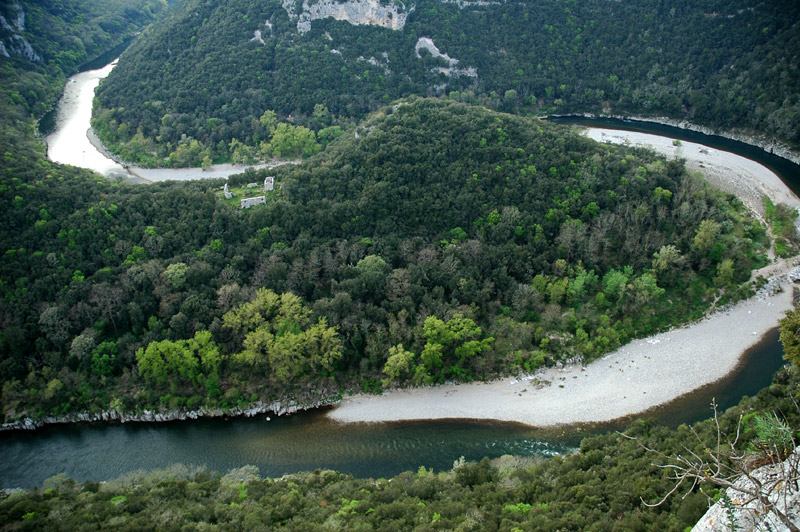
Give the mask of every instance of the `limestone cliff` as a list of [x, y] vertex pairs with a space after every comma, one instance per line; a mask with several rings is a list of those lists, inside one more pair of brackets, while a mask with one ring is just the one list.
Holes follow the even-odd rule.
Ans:
[[20, 55], [32, 62], [40, 62], [41, 58], [33, 49], [31, 45], [22, 34], [26, 30], [25, 25], [25, 11], [18, 1], [15, 1], [6, 8], [6, 13], [8, 18], [0, 14], [0, 55], [8, 58], [12, 55]]
[[307, 0], [303, 1], [301, 13], [296, 12], [296, 2], [291, 0], [284, 0], [282, 5], [291, 18], [297, 20], [297, 29], [300, 34], [310, 31], [311, 21], [329, 17], [356, 25], [373, 25], [395, 30], [400, 30], [404, 27], [408, 14], [414, 10], [414, 6], [407, 8], [402, 2], [393, 0], [384, 5], [378, 0], [351, 0], [344, 2], [338, 2], [334, 0], [322, 0], [312, 5]]
[[[691, 532], [724, 532], [735, 530], [739, 532], [786, 532], [790, 529], [778, 519], [773, 511], [743, 492], [732, 488], [725, 491], [726, 496], [712, 506], [695, 526]], [[788, 517], [796, 526], [800, 526], [800, 491], [797, 484], [798, 466], [800, 462], [800, 447], [782, 463], [766, 465], [754, 471], [752, 475], [769, 494], [770, 504], [776, 507]], [[752, 489], [753, 482], [746, 477], [741, 477], [734, 485], [744, 490]]]

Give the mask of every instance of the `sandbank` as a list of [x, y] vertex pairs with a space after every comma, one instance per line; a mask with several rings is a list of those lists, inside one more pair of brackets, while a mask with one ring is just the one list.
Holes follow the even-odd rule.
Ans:
[[[762, 269], [774, 277], [773, 284], [782, 284], [784, 290], [770, 297], [764, 293], [687, 326], [633, 342], [585, 366], [550, 368], [535, 375], [520, 376], [487, 383], [460, 384], [392, 391], [379, 396], [356, 395], [345, 397], [339, 406], [327, 415], [340, 422], [380, 422], [425, 419], [479, 419], [509, 421], [540, 427], [609, 421], [640, 413], [723, 378], [735, 369], [743, 353], [771, 330], [792, 306], [791, 280], [778, 278], [790, 271], [790, 261], [781, 261]], [[690, 171], [702, 173], [712, 184], [736, 195], [755, 212], [763, 212], [762, 195], [799, 208], [800, 201], [773, 172], [761, 165], [737, 155], [690, 142], [673, 143], [669, 138], [639, 133], [588, 127], [586, 134], [596, 140], [646, 146], [667, 156], [684, 158]]]

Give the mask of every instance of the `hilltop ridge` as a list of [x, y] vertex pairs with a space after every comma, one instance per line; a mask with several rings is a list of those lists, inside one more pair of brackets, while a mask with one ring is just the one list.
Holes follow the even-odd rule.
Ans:
[[[195, 150], [195, 165], [205, 156], [217, 162], [237, 157], [260, 157], [270, 138], [272, 121], [310, 129], [325, 145], [334, 127], [348, 128], [377, 108], [408, 95], [445, 97], [498, 110], [525, 114], [584, 113], [665, 117], [799, 148], [800, 27], [793, 23], [800, 18], [798, 4], [783, 0], [761, 3], [739, 0], [723, 5], [713, 2], [554, 2], [380, 2], [376, 0], [310, 2], [234, 0], [225, 4], [187, 0], [135, 44], [101, 88], [95, 125], [105, 145], [158, 165], [173, 164], [170, 154]], [[261, 120], [265, 113], [274, 113], [274, 119]]]

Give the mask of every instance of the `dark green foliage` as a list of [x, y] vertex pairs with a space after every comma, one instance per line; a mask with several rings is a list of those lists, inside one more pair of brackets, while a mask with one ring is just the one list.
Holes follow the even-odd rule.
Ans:
[[[507, 2], [459, 9], [455, 2], [418, 1], [401, 31], [325, 19], [312, 21], [310, 32], [302, 35], [279, 1], [230, 0], [226, 2], [186, 1], [165, 22], [153, 28], [129, 50], [99, 92], [98, 128], [104, 140], [130, 159], [158, 165], [180, 146], [196, 141], [216, 159], [234, 156], [233, 140], [258, 152], [270, 132], [257, 120], [267, 110], [276, 112], [278, 119], [318, 130], [364, 118], [366, 113], [400, 97], [435, 94], [508, 112], [544, 114], [586, 112], [671, 117], [717, 128], [737, 129], [800, 146], [798, 90], [800, 86], [800, 36], [798, 3], [790, 0], [750, 1], [655, 1]], [[449, 66], [445, 60], [414, 49], [420, 37], [431, 38], [441, 52], [459, 60], [458, 68], [475, 67], [478, 77], [442, 74], [438, 69]], [[255, 30], [261, 31], [264, 44], [253, 40]]]
[[[165, 4], [159, 0], [87, 0], [75, 1], [45, 0], [39, 1], [22, 0], [0, 4], [0, 13], [6, 21], [17, 21], [22, 10], [25, 27], [21, 30], [15, 25], [0, 28], [0, 38], [9, 52], [9, 58], [0, 57], [0, 166], [7, 172], [14, 169], [29, 157], [39, 157], [43, 154], [42, 145], [33, 138], [34, 119], [40, 119], [54, 104], [61, 93], [67, 76], [71, 75], [83, 64], [101, 55], [123, 42], [165, 10]], [[29, 45], [33, 56], [27, 57], [13, 50], [23, 48], [21, 38]]]

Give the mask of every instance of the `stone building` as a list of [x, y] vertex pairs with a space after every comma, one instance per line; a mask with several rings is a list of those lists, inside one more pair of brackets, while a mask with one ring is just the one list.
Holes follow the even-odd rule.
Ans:
[[257, 197], [245, 198], [241, 199], [241, 208], [244, 209], [249, 208], [253, 206], [261, 204], [265, 204], [266, 202], [265, 196], [259, 196]]

